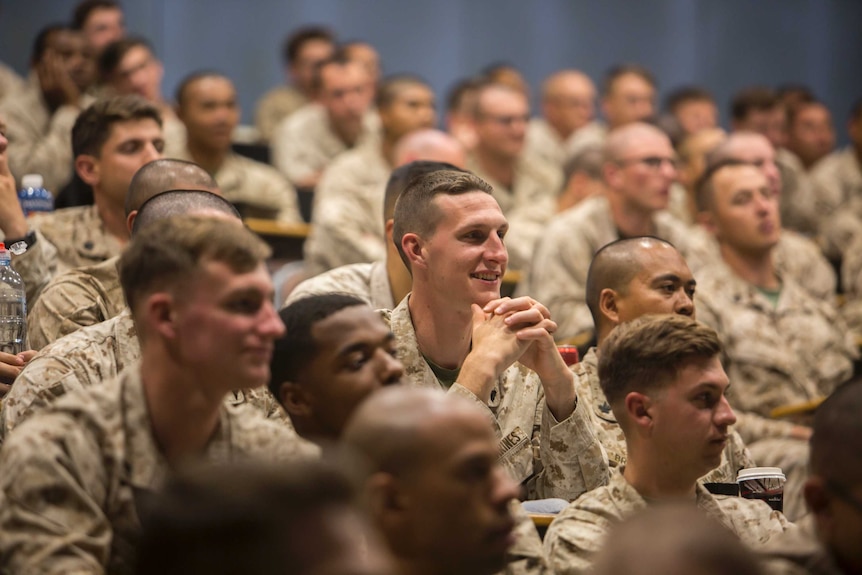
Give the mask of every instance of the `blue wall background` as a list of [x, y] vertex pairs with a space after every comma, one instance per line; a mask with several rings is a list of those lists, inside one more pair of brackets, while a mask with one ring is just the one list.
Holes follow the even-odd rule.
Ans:
[[[701, 83], [716, 95], [725, 122], [730, 95], [748, 84], [808, 83], [833, 111], [840, 139], [845, 142], [845, 119], [852, 102], [862, 95], [862, 0], [433, 0], [124, 0], [128, 30], [151, 39], [166, 68], [163, 88], [169, 96], [184, 75], [199, 68], [217, 68], [233, 78], [238, 87], [245, 122], [250, 122], [256, 99], [265, 91], [283, 80], [278, 54], [282, 38], [291, 28], [308, 23], [326, 23], [345, 39], [366, 38], [380, 50], [386, 73], [413, 71], [429, 79], [441, 103], [449, 86], [457, 79], [473, 73], [493, 60], [509, 60], [522, 70], [536, 92], [543, 77], [562, 67], [579, 68], [598, 81], [609, 66], [624, 61], [641, 63], [657, 74], [661, 95], [682, 83]], [[32, 39], [42, 25], [68, 19], [77, 0], [4, 0], [0, 6], [0, 59], [25, 73]]]

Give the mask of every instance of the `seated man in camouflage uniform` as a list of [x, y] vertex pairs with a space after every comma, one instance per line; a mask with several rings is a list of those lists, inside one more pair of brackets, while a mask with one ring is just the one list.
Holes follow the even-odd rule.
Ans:
[[279, 313], [288, 331], [285, 336], [277, 340], [271, 363], [270, 391], [281, 403], [298, 433], [308, 439], [339, 440], [347, 421], [359, 403], [369, 395], [385, 386], [400, 383], [404, 368], [397, 356], [394, 336], [377, 312], [360, 299], [346, 294], [332, 293], [305, 297], [290, 304]]
[[[129, 309], [124, 307], [122, 312], [110, 319], [78, 330], [43, 348], [19, 375], [0, 411], [0, 441], [23, 420], [72, 390], [96, 385], [115, 376], [140, 359], [140, 349], [135, 325]], [[173, 191], [160, 194], [144, 204], [137, 217], [134, 233], [156, 221], [177, 215], [199, 215], [218, 216], [238, 221], [236, 210], [222, 198], [205, 191]], [[233, 403], [254, 402], [268, 415], [278, 418], [283, 416], [277, 404], [265, 390], [237, 391], [229, 400]]]
[[[836, 386], [851, 376], [857, 352], [852, 337], [831, 302], [816, 300], [789, 275], [779, 271], [772, 259], [782, 231], [778, 210], [778, 199], [759, 170], [753, 166], [732, 161], [714, 166], [708, 170], [698, 191], [698, 202], [704, 224], [717, 240], [720, 248], [721, 260], [698, 271], [699, 294], [698, 315], [700, 320], [716, 329], [723, 342], [725, 366], [734, 383], [734, 393], [731, 400], [739, 411], [766, 419], [778, 407], [815, 401], [830, 394]], [[800, 488], [805, 472], [806, 446], [797, 440], [811, 432], [776, 435], [766, 428], [748, 430], [747, 424], [738, 427], [758, 464], [782, 467], [788, 476], [787, 493]], [[792, 519], [799, 516], [803, 510], [789, 506], [785, 508]], [[791, 496], [789, 502], [800, 501], [799, 497]], [[770, 437], [768, 442], [758, 441]]]
[[368, 465], [364, 491], [365, 499], [370, 502], [369, 515], [386, 540], [402, 575], [490, 575], [501, 570], [504, 575], [546, 574], [546, 564], [537, 531], [516, 500], [518, 488], [499, 460], [498, 443], [492, 426], [482, 409], [470, 401], [435, 389], [412, 389], [396, 386], [375, 393], [359, 406], [344, 431], [344, 443], [366, 458]]
[[[579, 398], [587, 405], [598, 437], [607, 454], [608, 475], [626, 464], [626, 448], [624, 434], [601, 388], [598, 373], [598, 349], [616, 327], [646, 314], [674, 314], [695, 317], [694, 297], [696, 282], [684, 259], [672, 245], [658, 238], [642, 237], [619, 240], [603, 247], [594, 257], [587, 276], [587, 302], [594, 319], [599, 347], [590, 348], [581, 362], [573, 366]], [[742, 440], [735, 431], [730, 431], [721, 464], [702, 479], [707, 484], [736, 484], [738, 469], [754, 466]]]
[[[121, 312], [125, 307], [116, 266], [119, 256], [115, 256], [101, 263], [65, 271], [52, 279], [28, 312], [28, 336], [30, 345], [37, 350], [82, 327], [107, 320]], [[168, 190], [201, 190], [221, 195], [215, 180], [200, 167], [190, 162], [162, 159], [148, 163], [139, 170], [132, 179], [125, 202], [126, 222], [131, 235], [137, 212], [143, 204], [152, 197]]]
[[487, 183], [470, 173], [438, 170], [413, 179], [396, 202], [393, 237], [400, 254], [412, 274], [412, 292], [387, 317], [396, 339], [399, 356], [405, 365], [406, 384], [444, 390], [476, 402], [493, 420], [500, 442], [502, 463], [518, 482], [526, 483], [529, 497], [558, 497], [570, 499], [604, 482], [601, 448], [596, 442], [584, 406], [578, 406], [573, 377], [556, 349], [552, 334], [556, 326], [546, 308], [531, 298], [500, 299], [500, 285], [509, 259], [503, 240], [509, 226]]
[[643, 316], [619, 326], [604, 340], [599, 357], [599, 374], [602, 390], [625, 434], [627, 457], [625, 468], [611, 477], [610, 484], [582, 495], [553, 521], [544, 539], [549, 562], [555, 573], [572, 574], [588, 572], [596, 552], [605, 546], [608, 528], [653, 502], [683, 500], [692, 503], [736, 534], [747, 545], [757, 547], [793, 526], [779, 513], [762, 501], [711, 495], [698, 479], [719, 465], [735, 416], [725, 396], [729, 381], [719, 361], [721, 343], [713, 330], [688, 317], [677, 315]]
[[16, 430], [0, 450], [0, 568], [9, 572], [69, 573], [130, 572], [140, 525], [139, 510], [151, 490], [158, 489], [170, 469], [195, 458], [220, 461], [259, 457], [278, 460], [300, 456], [307, 448], [294, 432], [267, 420], [251, 409], [225, 407], [224, 398], [236, 387], [258, 388], [267, 382], [273, 342], [285, 329], [272, 304], [273, 289], [264, 261], [270, 251], [261, 240], [237, 224], [214, 218], [195, 216], [153, 222], [136, 237], [120, 259], [120, 278], [140, 337], [141, 361], [116, 378], [89, 389], [72, 392]]
[[94, 205], [62, 209], [25, 218], [14, 190], [0, 187], [0, 228], [12, 253], [12, 264], [21, 275], [27, 291], [28, 306], [32, 306], [41, 291], [53, 276], [64, 270], [98, 263], [119, 254], [129, 237], [124, 210], [124, 204], [130, 181], [137, 170], [146, 163], [161, 157], [164, 144], [161, 118], [156, 107], [138, 96], [121, 96], [96, 102], [79, 115], [72, 130], [72, 144], [76, 171], [80, 178], [93, 189]]

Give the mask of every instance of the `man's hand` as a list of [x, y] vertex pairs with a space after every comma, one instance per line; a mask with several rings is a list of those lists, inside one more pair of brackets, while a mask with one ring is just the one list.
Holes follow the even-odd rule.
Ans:
[[465, 359], [457, 381], [487, 403], [490, 399], [490, 394], [497, 379], [506, 369], [520, 358], [530, 345], [529, 341], [522, 340], [517, 337], [516, 330], [507, 325], [506, 320], [511, 317], [487, 312], [474, 303], [472, 307], [473, 316], [472, 349]]
[[0, 398], [4, 397], [9, 390], [14, 380], [20, 373], [24, 367], [32, 358], [36, 354], [36, 350], [28, 350], [16, 355], [0, 352]]
[[61, 57], [52, 49], [48, 49], [36, 69], [42, 92], [48, 106], [53, 111], [64, 105], [78, 106], [81, 94], [79, 89], [68, 72], [63, 66]]
[[504, 298], [490, 302], [485, 306], [485, 311], [494, 315], [502, 315], [506, 324], [515, 329], [517, 339], [531, 344], [520, 357], [520, 362], [537, 373], [543, 385], [547, 404], [558, 422], [568, 418], [574, 410], [576, 398], [573, 373], [568, 369], [557, 348], [553, 335], [557, 328], [556, 323], [551, 320], [549, 311], [545, 306], [529, 297], [513, 299]]

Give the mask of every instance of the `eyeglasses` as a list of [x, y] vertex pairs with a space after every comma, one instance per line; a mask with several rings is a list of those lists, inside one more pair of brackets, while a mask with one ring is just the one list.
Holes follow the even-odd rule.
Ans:
[[618, 161], [617, 164], [623, 166], [639, 163], [653, 170], [659, 170], [666, 162], [672, 169], [678, 169], [679, 162], [676, 158], [672, 158], [656, 156], [646, 156], [648, 157], [636, 158], [632, 158]]
[[849, 488], [831, 479], [826, 479], [826, 485], [827, 489], [835, 493], [838, 497], [846, 502], [858, 512], [862, 515], [862, 500], [859, 499], [851, 493]]
[[479, 119], [493, 122], [501, 126], [510, 127], [517, 123], [528, 123], [530, 119], [530, 114], [520, 115], [502, 115], [480, 114]]

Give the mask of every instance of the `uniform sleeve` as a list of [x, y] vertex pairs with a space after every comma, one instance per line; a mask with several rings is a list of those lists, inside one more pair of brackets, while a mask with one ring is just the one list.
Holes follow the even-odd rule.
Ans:
[[108, 484], [97, 442], [76, 426], [55, 418], [47, 417], [19, 430], [5, 445], [0, 455], [0, 539], [0, 571], [12, 573], [45, 574], [102, 574], [109, 558], [112, 528], [102, 509], [107, 496]]
[[607, 484], [610, 473], [607, 456], [593, 431], [592, 424], [587, 414], [587, 404], [578, 400], [575, 410], [566, 420], [558, 423], [544, 401], [541, 429], [540, 450], [543, 469], [536, 485], [537, 495], [541, 498], [559, 498], [571, 501], [588, 491]]
[[288, 117], [280, 122], [273, 131], [271, 143], [273, 165], [292, 182], [302, 181], [322, 169], [326, 162], [325, 158], [316, 157], [311, 142], [312, 134], [303, 134], [297, 125], [295, 117]]
[[73, 280], [66, 279], [49, 283], [28, 311], [27, 323], [30, 348], [38, 350], [64, 336], [84, 327], [105, 321], [109, 316], [109, 312], [104, 303], [104, 298], [94, 296], [94, 287], [81, 284], [87, 280], [77, 277]]
[[507, 214], [510, 230], [505, 239], [509, 257], [509, 266], [513, 269], [524, 269], [532, 258], [536, 242], [546, 228], [547, 222], [556, 210], [550, 195], [534, 193], [528, 199], [517, 206]]
[[537, 530], [530, 517], [518, 501], [513, 501], [511, 505], [512, 511], [516, 524], [514, 531], [517, 538], [515, 543], [509, 550], [507, 554], [507, 565], [503, 572], [504, 575], [541, 575], [550, 573], [547, 563], [542, 543]]
[[28, 308], [32, 308], [40, 294], [57, 271], [57, 250], [55, 246], [37, 231], [37, 242], [23, 254], [12, 258], [12, 266], [19, 274], [24, 282]]
[[544, 541], [545, 554], [551, 571], [558, 575], [581, 575], [589, 572], [596, 554], [601, 550], [612, 522], [606, 517], [578, 507], [577, 500], [553, 521], [546, 534]]

